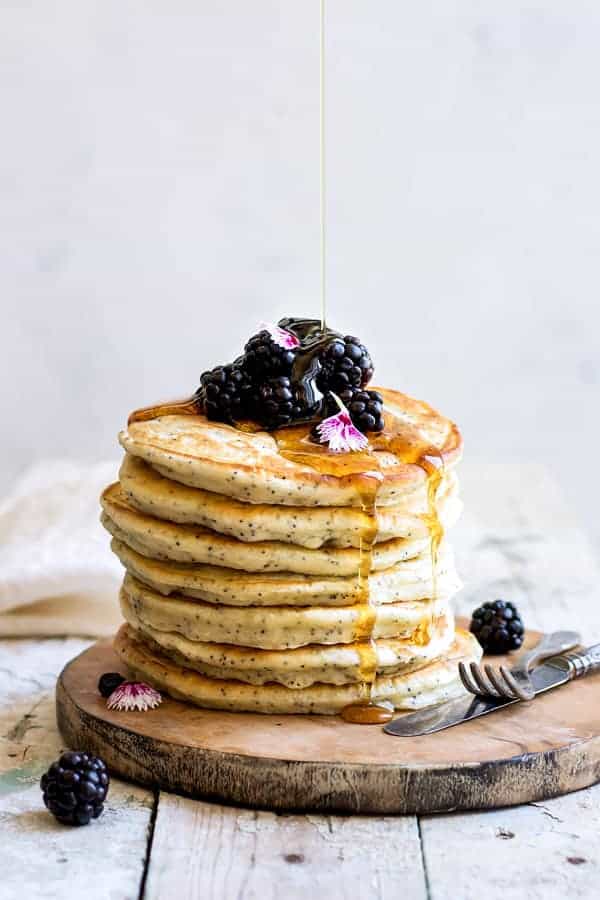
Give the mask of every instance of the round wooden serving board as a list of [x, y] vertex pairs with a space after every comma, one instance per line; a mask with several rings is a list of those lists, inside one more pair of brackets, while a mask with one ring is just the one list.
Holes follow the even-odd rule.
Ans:
[[[600, 675], [588, 676], [539, 697], [530, 704], [520, 704], [436, 734], [412, 738], [386, 736], [379, 726], [352, 725], [335, 716], [273, 716], [203, 710], [165, 697], [160, 708], [143, 713], [110, 712], [96, 688], [102, 672], [123, 670], [108, 641], [97, 643], [68, 664], [57, 681], [57, 724], [69, 746], [102, 755], [111, 771], [133, 781], [200, 798], [267, 809], [391, 814], [490, 808], [541, 800], [580, 789], [600, 780]], [[540, 636], [530, 632], [528, 645]]]

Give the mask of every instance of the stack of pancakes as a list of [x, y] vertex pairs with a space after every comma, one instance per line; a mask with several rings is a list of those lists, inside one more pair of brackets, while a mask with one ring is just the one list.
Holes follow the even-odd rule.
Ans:
[[479, 659], [480, 651], [471, 635], [456, 630], [449, 601], [460, 586], [448, 541], [439, 539], [461, 512], [454, 469], [461, 453], [461, 439], [456, 427], [429, 407], [394, 391], [383, 391], [387, 432], [373, 439], [368, 453], [335, 454], [310, 440], [309, 429], [274, 433], [242, 430], [195, 415], [162, 414], [134, 416], [119, 439], [126, 452], [118, 483], [107, 488], [102, 497], [103, 523], [112, 536], [112, 548], [127, 569], [120, 596], [125, 623], [114, 641], [117, 652], [133, 673], [172, 696], [208, 708], [269, 713], [337, 713], [354, 704], [385, 701], [398, 709], [417, 709], [460, 694], [457, 663]]

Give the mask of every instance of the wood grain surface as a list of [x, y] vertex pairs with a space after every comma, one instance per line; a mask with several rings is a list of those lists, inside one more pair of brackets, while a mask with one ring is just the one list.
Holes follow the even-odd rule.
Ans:
[[57, 675], [67, 658], [80, 651], [89, 642], [79, 639], [52, 639], [44, 641], [24, 640], [0, 641], [0, 869], [1, 873], [0, 894], [3, 900], [33, 900], [37, 898], [104, 898], [112, 900], [136, 899], [145, 869], [149, 831], [154, 805], [153, 792], [112, 778], [106, 810], [92, 828], [68, 828], [59, 824], [45, 809], [39, 785], [40, 776], [59, 755], [66, 744], [55, 727], [54, 690]]
[[[196, 797], [275, 810], [303, 810], [364, 813], [428, 813], [446, 810], [489, 808], [545, 799], [588, 786], [600, 779], [600, 713], [597, 702], [600, 673], [576, 681], [525, 704], [516, 704], [492, 715], [434, 734], [409, 738], [387, 736], [381, 727], [352, 725], [335, 716], [272, 716], [202, 710], [166, 697], [159, 708], [145, 713], [110, 711], [96, 689], [101, 673], [119, 670], [119, 662], [109, 642], [102, 641], [82, 653], [63, 670], [57, 684], [57, 716], [60, 729], [70, 745], [89, 747], [104, 757], [113, 771], [132, 780]], [[535, 643], [540, 633], [529, 632], [529, 644]], [[508, 661], [506, 657], [495, 657], [498, 664]]]

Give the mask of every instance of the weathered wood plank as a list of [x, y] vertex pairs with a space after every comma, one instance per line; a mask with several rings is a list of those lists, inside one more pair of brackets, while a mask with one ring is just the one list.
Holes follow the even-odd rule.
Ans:
[[599, 896], [598, 883], [600, 872], [600, 798], [596, 787], [543, 803], [481, 813], [428, 817], [421, 820], [421, 831], [429, 883], [431, 900], [501, 900], [594, 900]]
[[2, 875], [2, 900], [57, 898], [64, 900], [86, 896], [93, 900], [136, 900], [144, 870], [149, 825], [154, 803], [153, 793], [113, 779], [104, 815], [86, 828], [69, 828], [59, 825], [44, 808], [38, 783], [41, 774], [64, 746], [55, 724], [54, 687], [57, 674], [66, 661], [81, 650], [89, 642], [73, 640], [20, 641], [0, 641], [0, 871]]
[[311, 896], [357, 900], [395, 900], [400, 896], [416, 900], [423, 900], [426, 896], [417, 826], [414, 817], [345, 817], [312, 815], [298, 816], [237, 809], [195, 801], [161, 793], [155, 827], [153, 846], [146, 886], [145, 900], [162, 900], [169, 895], [184, 900], [201, 897], [205, 900], [220, 900], [234, 897], [240, 900], [303, 900]]
[[[518, 603], [528, 626], [549, 630], [561, 627], [577, 627], [590, 643], [600, 638], [600, 569], [587, 539], [574, 520], [559, 487], [546, 471], [536, 466], [471, 466], [466, 466], [463, 481], [466, 511], [463, 523], [457, 529], [457, 550], [466, 587], [459, 600], [459, 611], [468, 615], [477, 604], [500, 596]], [[497, 811], [421, 818], [420, 827], [431, 900], [477, 900], [483, 895], [488, 900], [561, 900], [565, 898], [597, 898], [600, 849], [600, 785], [556, 800]]]

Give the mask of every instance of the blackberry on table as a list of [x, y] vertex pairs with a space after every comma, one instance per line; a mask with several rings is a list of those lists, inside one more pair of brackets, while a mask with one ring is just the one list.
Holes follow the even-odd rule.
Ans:
[[98, 691], [104, 698], [108, 698], [116, 688], [120, 686], [125, 680], [125, 678], [121, 674], [112, 672], [102, 674], [98, 682]]
[[244, 368], [255, 382], [275, 375], [290, 375], [296, 355], [296, 350], [283, 348], [273, 341], [267, 330], [262, 330], [251, 338], [245, 345], [244, 362]]
[[323, 351], [320, 357], [322, 370], [317, 379], [318, 385], [323, 392], [332, 391], [338, 394], [349, 387], [359, 388], [366, 386], [372, 377], [374, 370], [372, 359], [367, 349], [358, 338], [350, 336], [341, 337], [333, 339]]
[[103, 812], [103, 803], [107, 794], [110, 780], [105, 763], [101, 759], [83, 752], [69, 751], [62, 754], [60, 758], [50, 766], [46, 773], [42, 776], [40, 784], [45, 805], [58, 821], [63, 824], [76, 826], [87, 825], [92, 818], [96, 818]]
[[239, 363], [234, 363], [223, 366], [219, 366], [202, 374], [199, 392], [207, 418], [212, 420], [230, 423], [236, 419], [242, 418], [246, 412], [247, 400], [251, 385], [247, 374]]
[[[375, 432], [382, 431], [384, 427], [383, 406], [383, 399], [380, 393], [374, 390], [362, 390], [354, 388], [345, 388], [338, 396], [347, 409], [354, 425], [362, 432]], [[329, 414], [333, 415], [337, 410], [337, 405], [332, 397], [329, 404]]]
[[525, 629], [519, 613], [514, 604], [501, 600], [487, 602], [473, 612], [470, 626], [470, 630], [475, 636], [486, 653], [493, 654], [500, 654], [519, 649], [523, 642]]
[[289, 377], [285, 376], [278, 376], [264, 380], [256, 389], [253, 395], [255, 414], [263, 426], [270, 430], [285, 426], [302, 417], [303, 413], [303, 406], [300, 401]]

